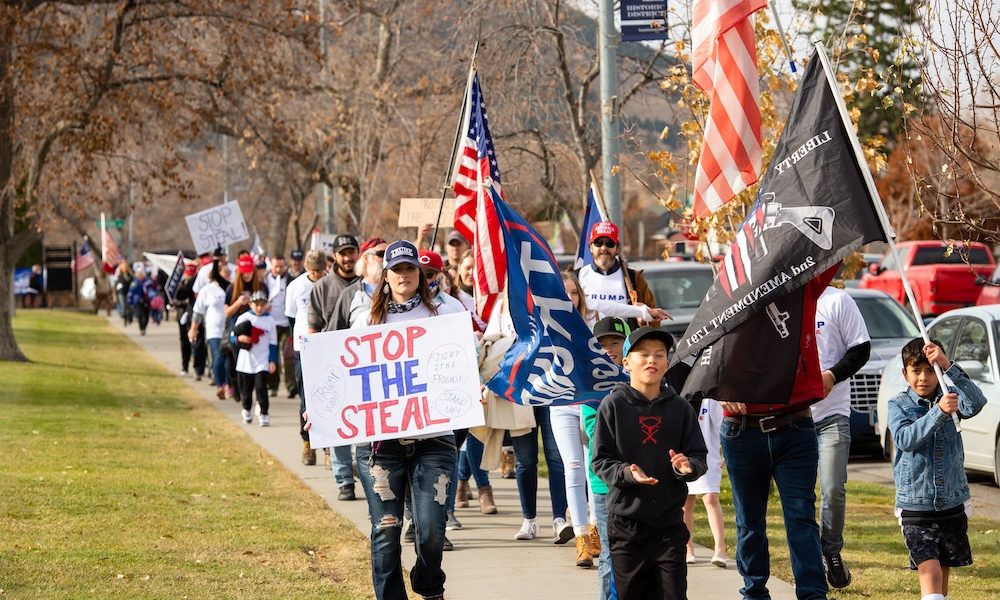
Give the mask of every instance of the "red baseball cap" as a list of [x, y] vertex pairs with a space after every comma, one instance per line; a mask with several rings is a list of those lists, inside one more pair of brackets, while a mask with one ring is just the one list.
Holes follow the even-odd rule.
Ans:
[[197, 272], [198, 266], [193, 262], [185, 262], [184, 275], [193, 275]]
[[597, 238], [604, 237], [611, 239], [616, 244], [620, 243], [618, 227], [613, 223], [609, 221], [601, 221], [594, 224], [591, 230], [590, 243], [593, 243]]
[[386, 240], [380, 237], [372, 237], [363, 242], [359, 249], [359, 255], [363, 255], [366, 251], [379, 245], [387, 244]]
[[444, 264], [441, 256], [437, 252], [429, 250], [419, 250], [419, 261], [422, 268], [430, 268], [440, 272], [444, 270]]
[[252, 257], [248, 255], [243, 256], [239, 257], [237, 265], [238, 271], [240, 273], [251, 273], [254, 271], [255, 267], [254, 261]]

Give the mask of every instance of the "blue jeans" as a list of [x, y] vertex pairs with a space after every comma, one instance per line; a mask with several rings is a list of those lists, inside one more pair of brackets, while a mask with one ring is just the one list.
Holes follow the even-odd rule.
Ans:
[[538, 431], [541, 431], [543, 449], [549, 473], [549, 488], [554, 518], [564, 518], [568, 507], [565, 487], [564, 468], [556, 444], [551, 427], [548, 408], [535, 406], [533, 411], [537, 425], [529, 434], [511, 438], [516, 460], [515, 476], [524, 519], [536, 519], [538, 446]]
[[221, 338], [215, 338], [206, 340], [211, 353], [213, 377], [217, 386], [221, 387], [228, 384], [228, 357], [220, 351]]
[[737, 539], [736, 564], [745, 582], [740, 591], [745, 599], [770, 599], [766, 585], [771, 570], [766, 529], [766, 511], [772, 478], [780, 496], [797, 598], [801, 600], [826, 599], [828, 588], [825, 576], [815, 509], [815, 488], [818, 464], [818, 446], [815, 424], [808, 418], [767, 433], [726, 419], [721, 423], [720, 432], [722, 450], [731, 482], [736, 519]]
[[611, 600], [617, 596], [613, 583], [611, 564], [610, 543], [608, 539], [607, 523], [608, 519], [608, 510], [606, 502], [606, 495], [594, 493], [594, 509], [601, 545], [598, 570], [600, 595], [598, 600]]
[[480, 468], [482, 460], [484, 449], [483, 443], [470, 434], [466, 437], [465, 446], [465, 450], [460, 452], [458, 468], [458, 479], [464, 481], [468, 480], [472, 476], [475, 480], [477, 489], [490, 485], [488, 472]]
[[331, 448], [331, 469], [338, 487], [342, 488], [347, 487], [353, 487], [355, 482], [352, 470], [352, 445], [346, 445], [344, 446], [336, 446]]
[[356, 462], [367, 500], [372, 527], [371, 534], [372, 579], [377, 600], [407, 600], [407, 595], [403, 580], [400, 543], [405, 498], [409, 496], [416, 539], [416, 562], [410, 572], [410, 584], [415, 593], [426, 597], [444, 594], [445, 574], [441, 567], [445, 531], [447, 490], [455, 467], [457, 453], [452, 435], [419, 440], [406, 444], [393, 440], [376, 443], [378, 451], [373, 454], [371, 444], [361, 444], [356, 447]]
[[849, 417], [842, 415], [831, 415], [816, 423], [819, 452], [819, 478], [821, 497], [820, 513], [821, 521], [821, 544], [824, 555], [839, 554], [844, 546], [843, 531], [845, 522], [847, 467], [850, 451], [851, 438]]

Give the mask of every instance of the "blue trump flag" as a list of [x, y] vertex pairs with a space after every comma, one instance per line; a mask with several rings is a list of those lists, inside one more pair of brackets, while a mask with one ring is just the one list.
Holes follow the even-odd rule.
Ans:
[[552, 252], [543, 238], [490, 187], [490, 193], [498, 214], [505, 243], [507, 267], [507, 303], [517, 338], [504, 357], [498, 372], [487, 384], [494, 393], [512, 402], [525, 405], [566, 405], [601, 400], [618, 381], [628, 381], [619, 367], [612, 362], [566, 294], [563, 282]]
[[576, 257], [575, 268], [578, 269], [585, 265], [593, 262], [593, 258], [589, 248], [589, 236], [594, 224], [599, 222], [608, 220], [601, 210], [597, 202], [595, 186], [592, 183], [588, 192], [588, 199], [582, 229], [580, 236], [578, 251]]

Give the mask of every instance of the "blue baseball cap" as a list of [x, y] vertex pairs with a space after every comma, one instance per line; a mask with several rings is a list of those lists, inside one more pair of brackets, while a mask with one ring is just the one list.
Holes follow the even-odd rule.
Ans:
[[639, 342], [644, 339], [656, 339], [662, 341], [665, 345], [668, 352], [673, 348], [673, 337], [667, 332], [661, 329], [648, 326], [643, 326], [632, 332], [626, 339], [623, 349], [623, 356], [627, 356], [632, 348]]
[[384, 269], [391, 269], [396, 266], [402, 264], [410, 264], [416, 268], [420, 268], [419, 257], [419, 252], [415, 245], [408, 241], [404, 240], [397, 240], [388, 245], [385, 251], [384, 258]]

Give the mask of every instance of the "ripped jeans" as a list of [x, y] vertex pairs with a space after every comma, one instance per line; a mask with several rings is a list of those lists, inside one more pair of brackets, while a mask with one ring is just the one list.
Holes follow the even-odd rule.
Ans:
[[450, 434], [406, 443], [395, 440], [382, 441], [376, 454], [372, 454], [372, 444], [361, 444], [356, 447], [356, 461], [361, 481], [368, 503], [370, 519], [372, 523], [371, 542], [372, 579], [376, 597], [380, 600], [407, 600], [403, 579], [401, 560], [401, 538], [405, 495], [409, 494], [416, 540], [416, 562], [410, 573], [411, 588], [417, 594], [427, 597], [443, 595], [445, 575], [441, 567], [445, 528], [448, 485], [454, 472], [457, 455], [454, 436]]

